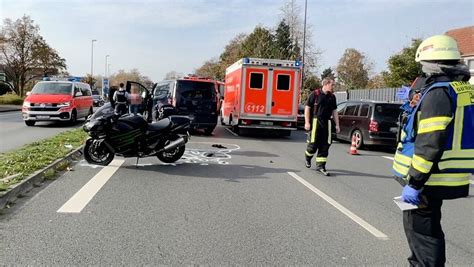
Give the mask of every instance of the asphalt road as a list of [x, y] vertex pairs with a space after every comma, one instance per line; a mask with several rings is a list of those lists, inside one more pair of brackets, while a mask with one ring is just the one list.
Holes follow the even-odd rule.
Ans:
[[32, 127], [26, 126], [22, 118], [22, 115], [20, 111], [13, 111], [11, 112], [4, 112], [0, 113], [0, 153], [9, 151], [30, 143], [49, 137], [53, 136], [61, 132], [74, 128], [81, 127], [84, 121], [83, 119], [79, 119], [77, 123], [74, 126], [64, 122], [38, 122]]
[[[159, 264], [258, 265], [302, 265], [333, 266], [337, 265], [406, 266], [409, 252], [402, 226], [402, 213], [391, 199], [401, 193], [401, 187], [390, 178], [391, 154], [383, 151], [362, 151], [360, 156], [348, 155], [349, 145], [336, 143], [331, 147], [328, 166], [333, 175], [329, 177], [320, 176], [304, 166], [305, 135], [301, 130], [288, 138], [252, 137], [236, 137], [220, 126], [213, 137], [195, 136], [187, 146], [186, 156], [175, 164], [160, 164], [156, 158], [140, 159], [139, 166], [135, 165], [136, 159], [117, 158], [109, 168], [91, 166], [81, 161], [73, 169], [32, 196], [23, 198], [22, 202], [0, 217], [0, 265], [155, 265]], [[474, 264], [474, 234], [472, 226], [474, 219], [474, 198], [446, 201], [443, 207], [443, 225], [447, 242], [447, 264], [451, 266], [466, 266]], [[67, 213], [77, 207], [81, 194], [91, 193], [94, 186], [96, 190], [75, 213]]]

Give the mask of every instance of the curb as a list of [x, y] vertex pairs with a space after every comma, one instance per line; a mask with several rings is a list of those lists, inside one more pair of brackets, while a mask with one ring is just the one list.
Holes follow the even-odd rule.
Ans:
[[8, 112], [21, 111], [21, 109], [2, 109], [4, 110], [0, 109], [0, 113]]
[[80, 147], [70, 152], [62, 158], [58, 159], [44, 168], [35, 172], [23, 180], [19, 183], [11, 186], [7, 191], [0, 193], [0, 211], [6, 208], [8, 204], [16, 202], [14, 201], [31, 190], [35, 187], [41, 186], [45, 179], [45, 172], [51, 169], [54, 169], [65, 160], [70, 164], [73, 160], [74, 157], [82, 156], [82, 150], [83, 146], [81, 145]]

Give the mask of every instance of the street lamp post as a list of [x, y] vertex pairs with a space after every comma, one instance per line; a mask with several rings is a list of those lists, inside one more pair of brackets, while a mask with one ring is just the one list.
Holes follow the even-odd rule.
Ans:
[[92, 88], [93, 85], [93, 54], [94, 42], [98, 41], [96, 39], [92, 39], [91, 46], [91, 77], [90, 84]]
[[104, 75], [106, 79], [108, 76], [108, 70], [107, 72], [108, 68], [108, 57], [110, 57], [110, 55], [106, 55], [105, 58], [105, 75]]

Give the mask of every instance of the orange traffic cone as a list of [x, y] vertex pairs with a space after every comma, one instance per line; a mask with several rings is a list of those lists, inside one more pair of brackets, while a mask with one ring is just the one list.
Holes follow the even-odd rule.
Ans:
[[359, 155], [358, 151], [357, 153], [356, 142], [356, 137], [354, 136], [352, 136], [352, 140], [350, 149], [349, 154], [354, 155]]

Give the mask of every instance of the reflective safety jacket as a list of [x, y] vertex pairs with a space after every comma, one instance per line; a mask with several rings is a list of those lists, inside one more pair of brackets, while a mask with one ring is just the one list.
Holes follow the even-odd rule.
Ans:
[[405, 113], [408, 113], [408, 119], [402, 129], [400, 139], [394, 159], [393, 166], [393, 172], [398, 177], [406, 179], [411, 186], [417, 189], [424, 188], [423, 192], [444, 199], [450, 199], [468, 196], [469, 185], [471, 173], [474, 173], [474, 88], [468, 82], [436, 82], [422, 91], [422, 95], [417, 105], [413, 108], [405, 107]]

